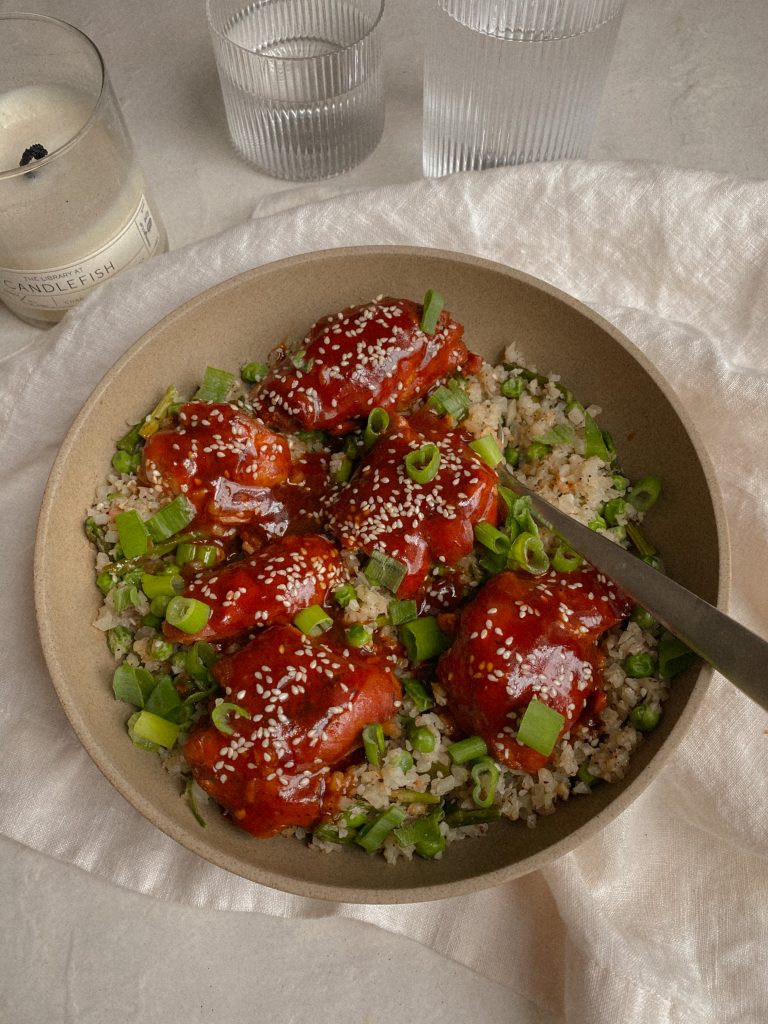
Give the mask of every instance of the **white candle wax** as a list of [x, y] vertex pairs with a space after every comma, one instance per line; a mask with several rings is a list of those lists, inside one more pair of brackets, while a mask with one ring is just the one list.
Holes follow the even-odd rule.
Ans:
[[25, 173], [0, 178], [0, 297], [16, 314], [34, 322], [56, 321], [94, 286], [166, 247], [165, 234], [148, 200], [146, 187], [121, 121], [106, 104], [94, 111], [94, 98], [69, 86], [29, 85], [0, 94], [0, 173], [18, 168], [23, 152], [38, 143], [56, 156], [41, 164], [32, 159]]

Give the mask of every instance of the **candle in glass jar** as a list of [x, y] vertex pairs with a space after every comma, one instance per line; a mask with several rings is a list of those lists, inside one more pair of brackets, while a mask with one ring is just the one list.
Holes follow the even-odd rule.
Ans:
[[53, 323], [101, 282], [166, 248], [166, 238], [103, 70], [103, 65], [93, 44], [78, 31], [51, 19], [28, 19], [34, 28], [65, 30], [76, 35], [77, 46], [89, 45], [98, 60], [92, 71], [99, 81], [83, 84], [82, 63], [78, 74], [60, 76], [64, 81], [24, 81], [0, 92], [0, 299], [21, 318], [37, 324]]

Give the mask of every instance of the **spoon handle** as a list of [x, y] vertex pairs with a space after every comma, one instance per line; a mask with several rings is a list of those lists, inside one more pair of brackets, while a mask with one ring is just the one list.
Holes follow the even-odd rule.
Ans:
[[556, 534], [597, 569], [612, 580], [627, 594], [684, 643], [763, 708], [768, 710], [768, 643], [716, 608], [616, 544], [563, 513], [524, 485], [501, 464], [495, 468], [502, 482], [517, 494], [530, 498], [537, 519]]

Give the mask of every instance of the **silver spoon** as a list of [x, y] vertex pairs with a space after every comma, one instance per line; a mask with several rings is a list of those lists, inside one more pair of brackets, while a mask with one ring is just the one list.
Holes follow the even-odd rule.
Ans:
[[502, 463], [494, 468], [503, 484], [519, 495], [529, 497], [536, 518], [617, 585], [693, 651], [709, 663], [760, 706], [768, 711], [768, 643], [710, 604], [621, 547], [563, 513], [520, 482]]

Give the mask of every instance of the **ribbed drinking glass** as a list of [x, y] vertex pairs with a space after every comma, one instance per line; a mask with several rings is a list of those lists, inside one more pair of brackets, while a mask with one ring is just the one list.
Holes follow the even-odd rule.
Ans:
[[623, 9], [625, 0], [428, 0], [424, 88], [423, 160], [425, 176], [434, 176], [525, 162], [586, 157]]
[[261, 171], [277, 178], [300, 180], [321, 179], [350, 170], [374, 150], [383, 132], [384, 112], [381, 23], [385, 0], [256, 0], [244, 7], [242, 0], [207, 0], [207, 12], [231, 138], [238, 152]]

